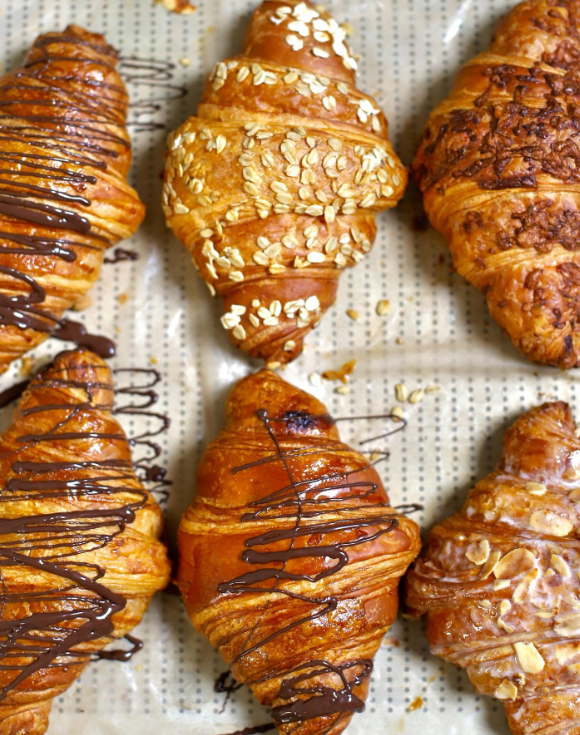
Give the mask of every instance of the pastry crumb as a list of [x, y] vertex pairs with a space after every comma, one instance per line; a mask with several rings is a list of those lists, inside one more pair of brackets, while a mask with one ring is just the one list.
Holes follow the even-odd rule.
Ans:
[[179, 58], [179, 63], [181, 66], [188, 67], [191, 65], [191, 62], [189, 58], [185, 57], [180, 59]]
[[335, 388], [335, 393], [342, 395], [350, 394], [351, 390], [350, 386], [346, 385], [343, 384]]
[[120, 294], [119, 295], [117, 298], [119, 304], [121, 304], [121, 305], [126, 303], [128, 299], [128, 294], [125, 292]]
[[360, 317], [360, 316], [359, 312], [353, 309], [347, 309], [346, 313], [350, 319], [354, 321], [358, 321]]
[[424, 703], [423, 697], [419, 696], [408, 706], [408, 711], [411, 712], [423, 707]]
[[390, 302], [386, 299], [382, 299], [377, 302], [376, 308], [376, 312], [378, 316], [383, 316], [387, 314], [390, 309]]
[[155, 0], [156, 5], [157, 4], [161, 3], [168, 11], [179, 14], [189, 14], [193, 13], [197, 10], [196, 6], [192, 5], [188, 0]]
[[155, 365], [159, 363], [158, 362], [157, 358], [153, 356], [154, 357], [150, 357], [150, 364], [151, 364]]
[[318, 387], [322, 385], [322, 378], [320, 374], [316, 373], [311, 373], [309, 376], [309, 380], [312, 385]]
[[22, 376], [26, 376], [30, 375], [33, 371], [35, 366], [35, 360], [31, 357], [22, 357], [22, 363], [20, 369], [20, 373]]
[[322, 378], [329, 381], [340, 381], [345, 384], [348, 382], [348, 377], [353, 371], [356, 364], [356, 360], [353, 360], [346, 363], [340, 368], [337, 370], [327, 370], [322, 373]]

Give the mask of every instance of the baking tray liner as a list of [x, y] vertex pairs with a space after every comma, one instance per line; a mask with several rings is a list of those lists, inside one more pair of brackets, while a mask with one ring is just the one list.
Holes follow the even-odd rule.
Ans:
[[[303, 356], [284, 371], [284, 378], [315, 393], [337, 417], [387, 413], [395, 403], [395, 385], [403, 380], [409, 389], [438, 385], [441, 390], [404, 407], [410, 421], [404, 431], [365, 446], [391, 454], [379, 467], [393, 504], [420, 502], [425, 510], [415, 516], [425, 531], [460, 505], [473, 482], [495, 466], [504, 429], [518, 414], [542, 400], [558, 398], [570, 401], [580, 417], [577, 375], [527, 364], [491, 321], [481, 295], [453, 273], [444, 240], [425, 227], [416, 190], [411, 186], [401, 206], [379, 218], [379, 236], [370, 257], [343, 276], [337, 303], [310, 338]], [[133, 106], [134, 163], [130, 177], [148, 208], [147, 219], [127, 247], [140, 252], [140, 260], [104, 266], [101, 280], [91, 293], [92, 305], [80, 317], [92, 331], [115, 337], [118, 347], [113, 367], [154, 367], [162, 372], [158, 409], [172, 416], [171, 428], [160, 437], [162, 459], [173, 482], [166, 507], [168, 534], [173, 541], [180, 516], [195, 492], [195, 468], [205, 445], [223, 425], [225, 397], [234, 382], [258, 366], [233, 348], [219, 324], [220, 302], [212, 300], [183, 248], [165, 226], [160, 204], [165, 135], [196, 109], [206, 75], [217, 60], [239, 52], [245, 26], [258, 0], [196, 0], [197, 12], [179, 16], [148, 0], [0, 0], [0, 72], [19, 63], [37, 34], [76, 23], [104, 33], [126, 58], [137, 57], [144, 61], [123, 64], [124, 75], [145, 77], [128, 83]], [[49, 734], [132, 735], [147, 733], [218, 735], [268, 721], [268, 714], [244, 688], [229, 697], [213, 692], [214, 679], [225, 669], [219, 655], [193, 630], [177, 595], [158, 594], [138, 631], [146, 647], [128, 663], [101, 662], [91, 665], [74, 685], [54, 703]], [[375, 96], [389, 117], [393, 145], [406, 164], [410, 163], [429, 111], [447, 92], [461, 63], [486, 47], [496, 20], [515, 3], [507, 0], [326, 0], [326, 6], [340, 22], [348, 20], [354, 29], [353, 48], [362, 55], [358, 86]], [[377, 655], [366, 712], [353, 718], [348, 735], [409, 733], [508, 735], [502, 704], [475, 695], [465, 673], [429, 655], [422, 624], [398, 619]], [[355, 359], [348, 395], [334, 392], [339, 383], [325, 381], [316, 387], [309, 382], [309, 374], [335, 368]], [[341, 422], [343, 437], [354, 443], [385, 432], [387, 420]], [[61, 349], [60, 343], [48, 342], [31, 354], [37, 363]], [[23, 378], [19, 362], [0, 381], [0, 389]], [[380, 298], [390, 300], [390, 312], [381, 318], [374, 311]], [[135, 434], [139, 419], [127, 417], [126, 429]], [[356, 322], [347, 317], [347, 308], [360, 312]], [[167, 87], [168, 80], [186, 93]], [[156, 61], [154, 75], [147, 60]]]

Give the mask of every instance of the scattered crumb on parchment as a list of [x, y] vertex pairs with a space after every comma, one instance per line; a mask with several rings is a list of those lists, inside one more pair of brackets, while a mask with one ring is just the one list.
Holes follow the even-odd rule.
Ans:
[[197, 8], [188, 1], [190, 0], [155, 0], [155, 3], [162, 3], [163, 5], [168, 11], [180, 14], [190, 14], [195, 12]]

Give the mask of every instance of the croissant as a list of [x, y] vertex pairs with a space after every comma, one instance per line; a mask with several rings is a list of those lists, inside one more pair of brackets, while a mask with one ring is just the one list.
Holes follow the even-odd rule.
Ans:
[[130, 652], [100, 650], [113, 639], [126, 637], [136, 650], [142, 644], [127, 634], [141, 619], [153, 594], [166, 585], [170, 571], [165, 547], [158, 539], [162, 524], [161, 511], [134, 473], [128, 439], [112, 413], [114, 391], [111, 371], [101, 359], [85, 349], [62, 353], [32, 380], [14, 415], [12, 425], [0, 438], [0, 474], [2, 481], [0, 516], [0, 735], [40, 735], [46, 731], [52, 701], [71, 685], [90, 660], [98, 657], [127, 659]]
[[524, 355], [536, 362], [568, 368], [580, 365], [580, 172], [580, 149], [577, 138], [580, 98], [580, 2], [576, 0], [530, 0], [515, 7], [499, 27], [488, 51], [468, 62], [461, 71], [449, 97], [431, 113], [413, 168], [431, 224], [448, 239], [456, 270], [484, 293], [492, 316]]
[[105, 250], [113, 243], [133, 235], [144, 216], [144, 207], [126, 179], [131, 160], [131, 147], [125, 124], [128, 101], [126, 89], [116, 69], [117, 55], [100, 34], [92, 34], [76, 26], [68, 26], [63, 33], [47, 33], [37, 38], [22, 67], [0, 78], [0, 272], [0, 373], [12, 362], [51, 335], [64, 339], [72, 339], [107, 354], [112, 348], [110, 342], [86, 334], [79, 324], [62, 320], [63, 313], [72, 306], [82, 305], [86, 293], [98, 277]]
[[295, 359], [302, 350], [304, 338], [334, 301], [342, 269], [357, 264], [371, 248], [376, 234], [375, 215], [395, 205], [403, 195], [408, 175], [389, 143], [387, 121], [374, 100], [354, 87], [355, 60], [345, 42], [345, 30], [321, 8], [308, 2], [265, 0], [253, 14], [240, 56], [218, 63], [209, 78], [196, 117], [191, 117], [169, 137], [164, 177], [163, 206], [167, 222], [188, 250], [212, 294], [218, 293], [224, 300], [222, 323], [235, 345], [275, 367]]
[[569, 406], [561, 401], [542, 405], [521, 416], [505, 435], [503, 454], [497, 469], [477, 484], [469, 494], [462, 510], [433, 529], [424, 552], [407, 576], [406, 603], [412, 615], [427, 615], [427, 635], [432, 652], [444, 659], [465, 668], [478, 693], [494, 696], [504, 703], [513, 735], [578, 735], [580, 728], [580, 589], [578, 575], [580, 552], [577, 531], [580, 521], [580, 446]]
[[265, 369], [237, 383], [227, 402], [227, 426], [207, 448], [198, 469], [197, 497], [183, 515], [178, 534], [179, 561], [177, 582], [194, 626], [220, 651], [238, 682], [249, 685], [259, 702], [271, 707], [273, 719], [279, 733], [336, 735], [345, 729], [354, 712], [363, 710], [374, 656], [397, 611], [399, 580], [420, 549], [417, 525], [391, 507], [378, 473], [365, 457], [341, 442], [335, 424], [322, 403]]

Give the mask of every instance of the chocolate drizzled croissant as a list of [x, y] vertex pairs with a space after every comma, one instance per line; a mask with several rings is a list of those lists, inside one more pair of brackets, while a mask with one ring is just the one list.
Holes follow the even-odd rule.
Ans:
[[308, 2], [266, 0], [254, 13], [245, 38], [242, 55], [218, 63], [208, 81], [196, 118], [192, 117], [168, 138], [163, 205], [168, 224], [193, 255], [194, 262], [212, 291], [225, 299], [222, 323], [235, 344], [249, 354], [272, 363], [287, 363], [301, 352], [304, 338], [334, 301], [342, 269], [357, 264], [371, 248], [376, 232], [375, 215], [399, 202], [406, 185], [406, 172], [389, 143], [386, 119], [373, 99], [361, 93], [354, 85], [356, 63], [345, 41], [345, 31], [324, 11]]
[[365, 457], [341, 442], [337, 430], [323, 403], [293, 387], [271, 371], [263, 371], [239, 382], [227, 402], [227, 426], [208, 447], [198, 468], [197, 496], [183, 516], [178, 535], [179, 556], [178, 583], [194, 626], [218, 648], [238, 681], [249, 685], [260, 703], [270, 706], [277, 732], [298, 735], [338, 735], [348, 724], [354, 712], [363, 710], [374, 656], [398, 609], [398, 582], [420, 549], [417, 524], [393, 510], [377, 473]]
[[456, 270], [485, 294], [491, 314], [525, 356], [534, 361], [567, 368], [580, 364], [580, 144], [580, 2], [576, 0], [529, 0], [518, 5], [499, 26], [489, 50], [468, 62], [460, 72], [450, 96], [432, 112], [413, 169], [424, 196], [425, 207], [433, 226], [448, 238]]
[[[144, 216], [144, 207], [126, 179], [131, 159], [131, 148], [125, 122], [129, 97], [116, 70], [117, 55], [100, 34], [92, 34], [76, 26], [68, 26], [63, 33], [49, 33], [38, 37], [25, 59], [24, 66], [0, 77], [0, 373], [14, 360], [44, 340], [51, 333], [63, 339], [84, 339], [83, 330], [60, 319], [65, 311], [80, 302], [99, 274], [104, 252], [111, 244], [133, 235]], [[101, 343], [89, 340], [95, 350]]]
[[576, 434], [570, 408], [563, 402], [542, 405], [523, 415], [505, 434], [503, 455], [496, 470], [477, 484], [469, 494], [462, 510], [433, 529], [425, 550], [407, 575], [406, 604], [413, 615], [426, 615], [429, 644], [433, 653], [465, 669], [478, 693], [494, 696], [504, 703], [513, 735], [577, 735], [580, 729], [580, 543], [577, 536], [580, 523], [580, 440]]
[[135, 649], [141, 644], [127, 635], [140, 621], [153, 594], [167, 584], [170, 569], [165, 548], [158, 539], [162, 523], [161, 510], [135, 475], [128, 439], [112, 413], [114, 390], [110, 368], [98, 357], [85, 349], [61, 354], [32, 380], [14, 415], [12, 426], [0, 437], [0, 580], [0, 734], [41, 735], [46, 731], [52, 700], [69, 687], [92, 658], [128, 657], [128, 653], [100, 652], [111, 640], [126, 637]]

